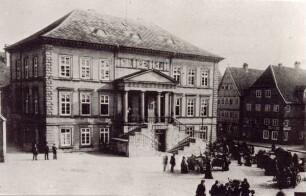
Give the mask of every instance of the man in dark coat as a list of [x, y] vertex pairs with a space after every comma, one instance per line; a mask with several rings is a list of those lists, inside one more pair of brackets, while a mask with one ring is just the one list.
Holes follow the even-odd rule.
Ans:
[[57, 147], [56, 149], [55, 144], [53, 144], [52, 149], [53, 155], [53, 159], [55, 159], [56, 161], [57, 157]]
[[33, 160], [37, 160], [38, 150], [37, 144], [34, 144], [32, 151], [33, 155]]
[[297, 170], [299, 170], [299, 158], [297, 154], [295, 152], [292, 159], [294, 169]]
[[241, 184], [241, 196], [249, 196], [249, 195], [250, 189], [249, 191], [250, 186], [246, 178], [244, 178], [243, 182]]
[[242, 157], [240, 152], [237, 154], [238, 158], [237, 156], [238, 160], [238, 165], [240, 165], [241, 167], [242, 163]]
[[203, 178], [208, 179], [213, 179], [211, 168], [210, 158], [209, 160], [208, 158], [205, 171], [205, 177]]
[[44, 154], [45, 160], [49, 160], [48, 156], [49, 152], [49, 148], [47, 144], [47, 142], [44, 149]]
[[201, 180], [201, 183], [197, 186], [196, 195], [197, 196], [205, 196], [206, 195], [205, 191], [206, 193], [205, 180]]
[[185, 174], [189, 172], [188, 171], [186, 160], [184, 156], [183, 156], [181, 164], [181, 173]]
[[219, 182], [217, 179], [214, 184], [212, 186], [210, 191], [209, 191], [211, 195], [212, 196], [217, 196], [219, 192]]
[[170, 161], [171, 169], [171, 170], [169, 171], [174, 172], [174, 167], [176, 164], [175, 159], [175, 155], [174, 153], [171, 157]]

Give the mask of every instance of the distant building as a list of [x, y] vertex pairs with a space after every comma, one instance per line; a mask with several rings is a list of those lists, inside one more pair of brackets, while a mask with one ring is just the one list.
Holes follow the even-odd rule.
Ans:
[[90, 150], [105, 146], [113, 141], [118, 149], [132, 154], [134, 148], [142, 150], [146, 149], [164, 151], [169, 150], [187, 137], [197, 138], [201, 140], [215, 140], [218, 78], [218, 63], [222, 58], [194, 46], [150, 23], [100, 15], [92, 11], [75, 10], [37, 33], [15, 44], [9, 46], [5, 49], [10, 53], [12, 97], [12, 113], [9, 120], [10, 132], [15, 142], [21, 145], [23, 149], [30, 150], [32, 145], [35, 141], [42, 147], [47, 141], [50, 146], [54, 143], [61, 149], [84, 150]]
[[285, 67], [280, 64], [277, 66], [269, 66], [253, 85], [250, 88], [243, 101], [243, 124], [242, 128], [243, 132], [243, 137], [249, 140], [261, 142], [289, 144], [298, 144], [303, 142], [305, 130], [305, 106], [306, 70], [300, 69], [300, 63], [296, 63], [294, 68]]
[[218, 95], [218, 105], [217, 132], [217, 136], [220, 137], [224, 136], [228, 137], [239, 138], [241, 137], [242, 131], [240, 130], [242, 118], [242, 107], [243, 99], [247, 91], [260, 76], [264, 72], [261, 70], [253, 69], [249, 69], [248, 64], [244, 63], [243, 68], [233, 67], [228, 67], [225, 72], [219, 86]]

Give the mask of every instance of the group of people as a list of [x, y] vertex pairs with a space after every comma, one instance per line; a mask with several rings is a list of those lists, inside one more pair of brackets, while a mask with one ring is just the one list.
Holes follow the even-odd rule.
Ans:
[[[36, 142], [33, 146], [32, 150], [33, 156], [33, 161], [35, 160], [39, 160], [37, 158], [39, 153], [38, 146]], [[49, 147], [46, 142], [46, 145], [43, 147], [44, 155], [45, 160], [49, 160]], [[54, 143], [52, 147], [53, 159], [56, 160], [57, 158], [57, 148]]]

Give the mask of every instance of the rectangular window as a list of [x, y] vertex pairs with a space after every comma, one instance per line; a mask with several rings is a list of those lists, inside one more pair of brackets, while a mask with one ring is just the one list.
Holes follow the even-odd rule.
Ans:
[[133, 60], [131, 59], [118, 59], [119, 65], [121, 67], [133, 67]]
[[63, 115], [71, 115], [71, 93], [69, 92], [63, 92], [61, 93], [60, 94], [60, 114]]
[[188, 85], [195, 85], [195, 69], [193, 68], [189, 68], [188, 71]]
[[225, 104], [225, 101], [223, 97], [221, 99], [221, 103], [222, 105]]
[[252, 104], [248, 104], [250, 103], [246, 104], [246, 109], [247, 111], [251, 111], [252, 109]]
[[273, 140], [277, 140], [278, 138], [278, 131], [272, 131], [272, 134], [271, 139]]
[[186, 126], [186, 134], [190, 136], [190, 137], [194, 137], [194, 126]]
[[195, 98], [187, 98], [187, 116], [189, 117], [190, 116], [194, 116], [195, 102]]
[[235, 104], [238, 105], [239, 105], [239, 98], [237, 96], [235, 99]]
[[81, 145], [90, 145], [91, 143], [91, 136], [90, 132], [91, 132], [90, 128], [81, 128]]
[[265, 97], [267, 98], [271, 98], [271, 90], [265, 90]]
[[60, 55], [60, 76], [63, 77], [70, 77], [71, 75], [72, 60], [71, 56], [62, 55], [61, 57]]
[[17, 79], [21, 79], [21, 73], [20, 60], [17, 60], [16, 63], [16, 75]]
[[109, 144], [110, 136], [109, 132], [109, 128], [100, 128], [100, 143]]
[[289, 120], [284, 120], [284, 124], [283, 122], [284, 126], [284, 127], [288, 127], [289, 125]]
[[37, 114], [38, 114], [39, 110], [38, 102], [39, 104], [38, 99], [38, 92], [36, 91], [34, 91], [34, 93], [33, 97], [34, 101], [33, 100], [34, 104], [34, 113]]
[[158, 70], [166, 70], [166, 67], [164, 62], [155, 61], [154, 63], [153, 61], [153, 69]]
[[239, 119], [239, 112], [235, 111], [234, 113], [234, 117], [235, 119]]
[[91, 111], [91, 98], [90, 94], [87, 94], [83, 93], [80, 95], [81, 103], [81, 115], [90, 115]]
[[106, 81], [110, 80], [110, 64], [109, 60], [101, 59], [100, 62], [100, 80], [106, 80]]
[[208, 87], [209, 81], [209, 70], [205, 69], [201, 71], [201, 86]]
[[232, 105], [233, 105], [233, 98], [229, 98], [229, 104]]
[[284, 132], [283, 135], [283, 141], [288, 141], [288, 132]]
[[101, 95], [100, 98], [100, 114], [103, 115], [109, 115], [109, 96], [107, 95]]
[[33, 75], [34, 77], [38, 77], [38, 57], [36, 56], [37, 57], [33, 57]]
[[175, 102], [175, 115], [177, 116], [181, 116], [181, 99], [176, 99]]
[[28, 58], [25, 58], [24, 61], [24, 78], [29, 78], [29, 69], [28, 62]]
[[84, 79], [90, 79], [91, 71], [91, 59], [86, 57], [82, 57], [81, 60], [81, 78]]
[[146, 60], [138, 60], [137, 63], [137, 67], [143, 69], [149, 69], [150, 61]]
[[68, 147], [72, 145], [72, 128], [61, 128], [60, 131], [60, 141], [61, 147]]
[[208, 108], [209, 99], [205, 98], [201, 98], [201, 104], [200, 113], [201, 117], [207, 117], [208, 115], [208, 111], [209, 113]]
[[208, 128], [207, 126], [200, 126], [199, 138], [205, 140], [207, 140], [207, 136]]
[[269, 125], [270, 123], [270, 119], [268, 118], [264, 118], [264, 125]]
[[256, 96], [257, 98], [261, 98], [261, 90], [256, 90]]
[[267, 130], [263, 130], [263, 139], [269, 139], [269, 131]]
[[271, 108], [271, 105], [269, 104], [265, 104], [265, 110], [266, 112], [270, 112]]
[[273, 127], [274, 126], [278, 126], [278, 119], [273, 119], [272, 122]]
[[275, 112], [279, 112], [279, 105], [274, 105], [273, 110]]
[[255, 104], [255, 111], [261, 111], [261, 104]]
[[25, 113], [28, 114], [29, 112], [29, 94], [28, 90], [26, 90], [25, 95]]
[[173, 70], [173, 77], [180, 85], [181, 79], [181, 67], [174, 67]]
[[285, 108], [286, 113], [287, 112], [290, 112], [290, 105], [287, 105]]

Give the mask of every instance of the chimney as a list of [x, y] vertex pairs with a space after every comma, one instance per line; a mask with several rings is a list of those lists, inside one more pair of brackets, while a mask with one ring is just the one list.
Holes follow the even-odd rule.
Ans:
[[246, 63], [244, 63], [243, 66], [244, 71], [247, 72], [248, 72], [248, 64]]
[[282, 63], [278, 63], [278, 67], [282, 67], [283, 66]]
[[296, 61], [294, 65], [295, 70], [296, 69], [300, 69], [301, 62], [297, 61]]

